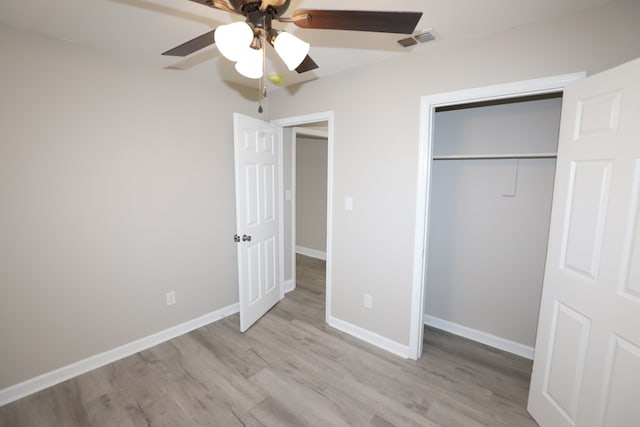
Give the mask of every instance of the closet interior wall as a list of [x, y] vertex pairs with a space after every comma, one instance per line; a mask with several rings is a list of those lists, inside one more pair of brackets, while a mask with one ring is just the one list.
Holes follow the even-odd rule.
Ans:
[[561, 96], [550, 95], [442, 108], [435, 112], [434, 140], [429, 221], [429, 240], [425, 295], [425, 319], [456, 329], [461, 327], [487, 334], [533, 349], [535, 338], [544, 271], [555, 168], [561, 105]]

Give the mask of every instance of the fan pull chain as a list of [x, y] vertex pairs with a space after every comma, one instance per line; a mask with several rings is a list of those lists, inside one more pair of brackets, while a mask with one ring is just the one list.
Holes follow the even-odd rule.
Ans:
[[267, 39], [263, 38], [263, 66], [262, 87], [263, 85], [262, 94], [262, 98], [265, 99], [267, 98], [266, 77], [267, 79], [266, 70], [266, 62], [267, 58], [266, 53], [266, 40]]
[[266, 40], [261, 33], [260, 37], [263, 55], [262, 68], [263, 66], [263, 74], [260, 80], [259, 85], [259, 106], [258, 111], [261, 115], [264, 110], [262, 104], [262, 100], [267, 97], [266, 80]]
[[259, 106], [258, 111], [261, 115], [262, 114], [264, 110], [263, 109], [262, 102], [264, 90], [263, 85], [264, 87], [264, 80], [262, 77], [259, 81]]

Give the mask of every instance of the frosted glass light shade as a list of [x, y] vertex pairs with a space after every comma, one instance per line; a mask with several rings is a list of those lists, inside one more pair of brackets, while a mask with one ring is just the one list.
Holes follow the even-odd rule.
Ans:
[[250, 48], [254, 36], [251, 28], [246, 22], [236, 22], [231, 24], [221, 26], [216, 29], [214, 33], [214, 41], [222, 55], [231, 61], [236, 62], [242, 58]]
[[274, 48], [285, 63], [290, 71], [293, 70], [299, 66], [308, 54], [310, 48], [310, 44], [303, 41], [290, 33], [284, 32], [280, 32], [275, 39], [274, 44]]
[[260, 79], [263, 75], [263, 53], [262, 49], [257, 49], [249, 48], [240, 60], [236, 63], [235, 68], [241, 75], [251, 79]]

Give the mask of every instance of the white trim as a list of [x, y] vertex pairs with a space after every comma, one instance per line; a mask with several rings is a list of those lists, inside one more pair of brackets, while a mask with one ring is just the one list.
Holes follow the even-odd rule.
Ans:
[[493, 154], [474, 154], [452, 155], [444, 155], [432, 156], [433, 160], [468, 160], [497, 159], [495, 160], [504, 159], [540, 159], [557, 158], [557, 153], [544, 153], [515, 153]]
[[539, 94], [560, 92], [569, 84], [586, 76], [585, 72], [576, 73], [464, 90], [421, 97], [420, 115], [419, 148], [417, 179], [416, 212], [411, 303], [410, 345], [410, 358], [417, 359], [422, 355], [423, 331], [423, 324], [426, 266], [428, 243], [428, 211], [430, 199], [430, 178], [432, 159], [433, 118], [437, 107]]
[[87, 372], [129, 356], [207, 325], [239, 312], [239, 302], [178, 325], [121, 346], [90, 357], [0, 390], [0, 406], [4, 405]]
[[375, 333], [334, 317], [330, 317], [328, 320], [328, 325], [375, 346], [404, 358], [409, 358], [409, 347], [398, 343]]
[[534, 355], [534, 348], [478, 330], [425, 314], [424, 317], [424, 324], [483, 344], [532, 360]]
[[285, 292], [284, 286], [285, 278], [285, 269], [284, 234], [284, 209], [285, 203], [284, 190], [284, 170], [285, 166], [284, 161], [284, 142], [283, 129], [280, 127], [277, 128], [278, 162], [278, 175], [279, 185], [277, 186], [279, 207], [280, 207], [278, 215], [278, 226], [279, 230], [278, 237], [280, 243], [278, 248], [279, 256], [279, 277], [280, 299], [284, 298]]
[[294, 251], [298, 254], [304, 255], [310, 257], [323, 260], [326, 260], [327, 256], [326, 252], [300, 246], [296, 246]]
[[328, 324], [331, 316], [332, 280], [332, 253], [333, 231], [333, 184], [334, 180], [333, 176], [334, 172], [334, 111], [328, 111], [326, 112], [316, 113], [300, 116], [272, 120], [273, 123], [281, 127], [288, 127], [324, 121], [328, 122], [327, 137], [328, 149], [327, 180], [327, 239], [326, 246], [327, 250], [326, 255], [326, 298], [325, 319]]
[[296, 286], [295, 285], [295, 281], [293, 280], [285, 280], [283, 284], [283, 289], [285, 294], [295, 290]]
[[321, 138], [327, 138], [328, 136], [328, 132], [324, 130], [310, 128], [298, 127], [294, 127], [293, 129], [292, 127], [293, 134], [297, 136], [297, 135], [314, 137]]
[[332, 272], [333, 258], [332, 254], [333, 246], [333, 212], [334, 166], [334, 116], [332, 111], [328, 123], [328, 156], [327, 175], [328, 179], [327, 184], [327, 239], [326, 246], [327, 250], [326, 261], [326, 308], [325, 317], [327, 324], [331, 314], [332, 288]]
[[291, 135], [291, 156], [290, 160], [291, 172], [291, 189], [292, 193], [290, 214], [291, 224], [291, 240], [290, 244], [291, 250], [291, 279], [293, 283], [294, 290], [297, 282], [297, 271], [296, 252], [295, 250], [297, 238], [297, 159], [297, 145], [295, 128], [292, 128]]

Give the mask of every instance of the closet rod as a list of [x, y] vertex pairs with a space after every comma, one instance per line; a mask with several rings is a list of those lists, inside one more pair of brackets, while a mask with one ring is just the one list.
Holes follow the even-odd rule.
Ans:
[[489, 159], [549, 159], [558, 157], [556, 153], [521, 153], [515, 154], [478, 154], [460, 155], [456, 155], [434, 156], [432, 160], [466, 160]]

